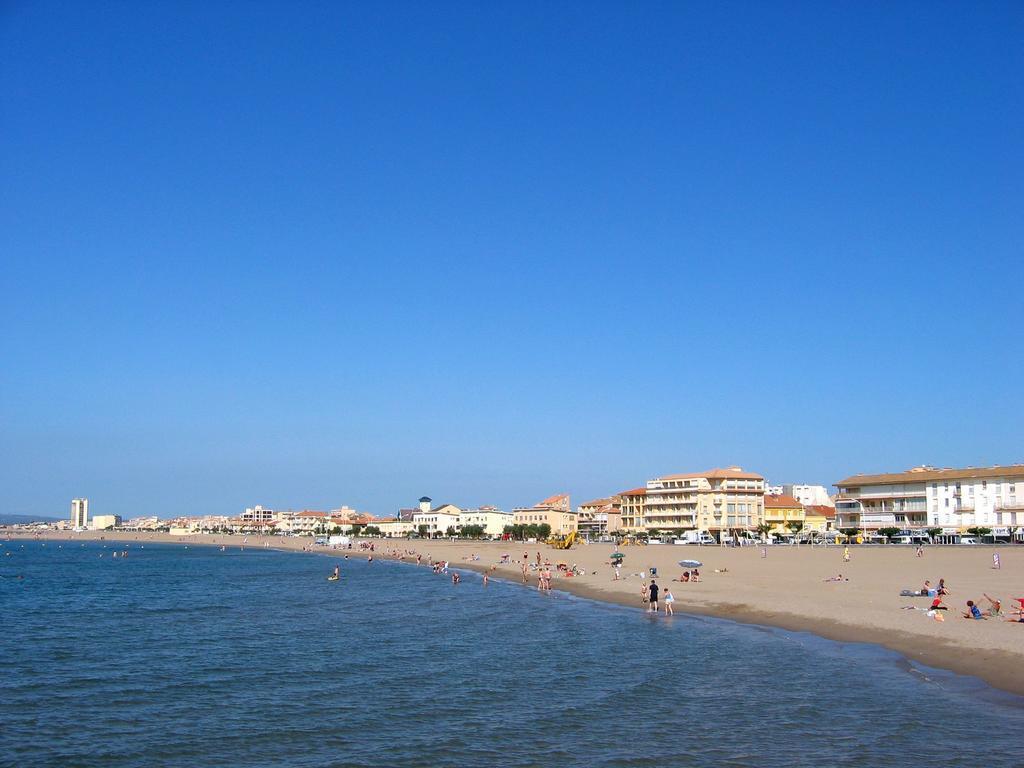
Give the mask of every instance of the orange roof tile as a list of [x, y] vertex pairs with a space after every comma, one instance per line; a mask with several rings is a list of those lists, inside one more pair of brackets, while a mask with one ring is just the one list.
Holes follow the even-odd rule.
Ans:
[[764, 500], [764, 504], [765, 508], [802, 508], [802, 504], [791, 495], [780, 494], [782, 495], [765, 495]]
[[647, 492], [647, 488], [637, 488], [635, 489], [629, 490], [621, 492], [618, 496], [646, 496]]

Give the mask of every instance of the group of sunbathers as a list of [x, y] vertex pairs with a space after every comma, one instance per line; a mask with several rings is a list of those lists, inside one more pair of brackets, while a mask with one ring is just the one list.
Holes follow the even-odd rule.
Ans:
[[[974, 620], [985, 620], [991, 618], [998, 618], [1004, 616], [1000, 600], [983, 593], [984, 598], [989, 604], [988, 611], [983, 612], [973, 600], [968, 600], [966, 604], [967, 608], [962, 614], [963, 618]], [[1011, 611], [1008, 618], [1003, 620], [1013, 623], [1024, 623], [1024, 598], [1013, 598], [1018, 604], [1015, 610]]]

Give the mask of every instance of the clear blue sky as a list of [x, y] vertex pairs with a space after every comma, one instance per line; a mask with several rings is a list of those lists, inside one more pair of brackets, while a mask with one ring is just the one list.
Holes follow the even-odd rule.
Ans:
[[0, 513], [65, 514], [71, 497], [88, 495], [95, 513], [236, 513], [246, 505], [323, 508], [346, 503], [382, 515], [425, 495], [461, 504], [522, 505], [559, 491], [578, 501], [633, 487], [658, 474], [737, 463], [779, 482], [832, 482], [857, 471], [1024, 461], [1024, 92], [1024, 7], [1019, 3], [261, 3], [5, 2], [0, 8], [0, 288]]

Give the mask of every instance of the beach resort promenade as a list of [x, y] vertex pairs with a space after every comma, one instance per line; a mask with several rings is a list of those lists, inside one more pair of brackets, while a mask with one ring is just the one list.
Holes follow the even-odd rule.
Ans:
[[[734, 548], [658, 545], [622, 547], [624, 559], [617, 581], [609, 559], [615, 548], [609, 544], [580, 545], [563, 552], [542, 543], [383, 539], [372, 539], [375, 560], [386, 560], [393, 551], [420, 553], [423, 562], [447, 560], [450, 567], [492, 572], [492, 576], [521, 583], [524, 552], [534, 565], [539, 551], [542, 561], [578, 566], [585, 574], [571, 577], [553, 568], [553, 587], [593, 599], [642, 607], [641, 591], [654, 567], [661, 590], [672, 589], [677, 613], [695, 613], [813, 633], [839, 641], [878, 643], [921, 663], [979, 677], [995, 687], [1024, 696], [1024, 624], [1008, 623], [1001, 616], [978, 622], [960, 618], [968, 599], [987, 609], [984, 593], [1001, 600], [1007, 617], [1024, 595], [1024, 547], [930, 546], [917, 558], [914, 547], [868, 546], [850, 548], [850, 562], [844, 562], [842, 546], [769, 546], [764, 557], [760, 547]], [[185, 545], [223, 545], [311, 551], [329, 557], [343, 554], [314, 544], [310, 537], [262, 537], [220, 534], [181, 536], [153, 533], [50, 533], [40, 537], [53, 540], [163, 542]], [[902, 589], [920, 589], [926, 579], [936, 585], [941, 577], [950, 593], [943, 600], [949, 608], [941, 622], [925, 616], [931, 598], [899, 596]], [[683, 570], [677, 563], [684, 558], [702, 561], [700, 582], [676, 583]], [[20, 541], [41, 536], [21, 534], [3, 545], [13, 552]], [[528, 570], [528, 587], [537, 587], [537, 572]], [[366, 559], [357, 542], [347, 555]], [[479, 588], [479, 582], [464, 580], [458, 589]], [[1000, 554], [1001, 569], [993, 569], [993, 552]], [[432, 577], [429, 568], [422, 567], [422, 578]], [[827, 581], [841, 574], [844, 581]], [[511, 563], [500, 564], [507, 553]]]

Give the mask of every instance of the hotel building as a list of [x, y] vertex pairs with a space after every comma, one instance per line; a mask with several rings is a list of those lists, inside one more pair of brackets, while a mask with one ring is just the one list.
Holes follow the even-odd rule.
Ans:
[[426, 535], [446, 534], [449, 528], [457, 531], [460, 521], [460, 514], [462, 510], [454, 504], [446, 503], [433, 508], [429, 507], [430, 499], [424, 496], [420, 501], [420, 511], [414, 514], [412, 520], [413, 530], [418, 531], [421, 526], [426, 526]]
[[77, 498], [72, 500], [70, 520], [72, 527], [76, 529], [84, 529], [88, 528], [88, 518], [89, 514], [88, 509], [89, 502], [87, 498]]
[[630, 490], [624, 491], [617, 496], [620, 500], [621, 526], [625, 532], [643, 531], [646, 508], [646, 502], [647, 488], [637, 488]]
[[725, 532], [755, 529], [763, 517], [764, 503], [764, 477], [735, 466], [723, 469], [714, 469], [703, 472], [667, 475], [647, 481], [642, 528], [649, 530], [696, 530], [720, 536]]
[[903, 529], [942, 528], [944, 534], [961, 533], [972, 527], [992, 527], [996, 535], [1009, 535], [1011, 528], [1024, 525], [1024, 464], [983, 468], [945, 469], [922, 466], [900, 473], [851, 476], [836, 483], [839, 493], [836, 502], [836, 528], [853, 528], [868, 531], [886, 527], [897, 527]]

